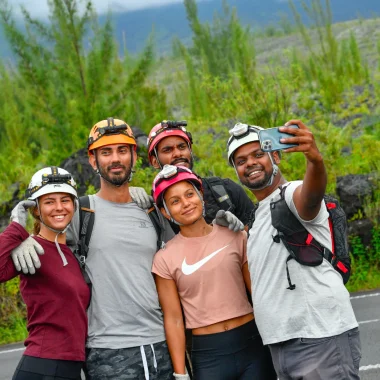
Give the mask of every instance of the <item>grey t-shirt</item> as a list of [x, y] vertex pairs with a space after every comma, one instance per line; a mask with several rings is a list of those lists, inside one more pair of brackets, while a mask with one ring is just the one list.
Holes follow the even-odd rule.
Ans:
[[[92, 297], [88, 312], [89, 326], [87, 346], [91, 348], [106, 348], [113, 349], [133, 347], [165, 341], [163, 318], [153, 277], [151, 271], [153, 259], [157, 249], [157, 236], [153, 225], [147, 213], [132, 202], [123, 204], [106, 201], [96, 196], [90, 196], [91, 208], [95, 209], [95, 221], [86, 262], [86, 270], [92, 283]], [[78, 238], [79, 219], [77, 214], [68, 233], [68, 243], [73, 244]]]
[[[295, 338], [321, 338], [340, 334], [358, 326], [350, 301], [350, 296], [343, 283], [342, 278], [329, 262], [324, 260], [322, 264], [316, 267], [304, 266], [291, 259], [288, 264], [291, 280], [297, 287], [293, 290], [287, 289], [288, 285], [285, 262], [289, 254], [283, 243], [274, 243], [272, 236], [276, 235], [276, 231], [271, 223], [270, 204], [271, 200], [279, 197], [279, 189], [260, 202], [255, 215], [255, 222], [250, 231], [247, 249], [248, 261], [252, 284], [252, 293], [254, 312], [258, 328], [263, 340], [264, 344], [272, 344]], [[304, 221], [299, 217], [293, 201], [294, 190], [303, 182], [298, 181], [290, 183], [285, 192], [285, 200], [293, 213], [318, 242], [331, 249], [332, 242], [328, 222], [328, 213], [323, 203], [319, 213], [312, 221]]]

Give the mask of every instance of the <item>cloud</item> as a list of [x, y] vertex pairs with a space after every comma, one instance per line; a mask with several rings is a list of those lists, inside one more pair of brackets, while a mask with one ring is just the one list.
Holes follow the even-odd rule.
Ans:
[[[126, 11], [131, 11], [139, 9], [149, 8], [175, 3], [182, 3], [184, 0], [92, 0], [94, 6], [98, 14], [104, 13], [110, 10], [115, 12]], [[48, 14], [49, 9], [48, 8], [47, 0], [11, 0], [8, 2], [12, 5], [15, 15], [20, 15], [20, 5], [24, 5], [26, 9], [30, 12], [32, 16], [40, 18], [45, 18]]]

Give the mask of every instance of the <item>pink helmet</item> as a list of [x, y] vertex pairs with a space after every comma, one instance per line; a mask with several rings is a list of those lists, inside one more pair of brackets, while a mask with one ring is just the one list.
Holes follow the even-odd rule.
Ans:
[[163, 203], [163, 196], [166, 190], [171, 186], [181, 181], [187, 181], [192, 183], [198, 190], [202, 191], [202, 180], [188, 168], [181, 166], [165, 165], [162, 170], [158, 173], [153, 182], [153, 188], [152, 190], [154, 202], [156, 203], [158, 207], [161, 207]]
[[182, 138], [189, 144], [189, 148], [191, 148], [192, 142], [192, 138], [191, 133], [186, 130], [187, 122], [185, 121], [175, 121], [165, 120], [160, 123], [154, 126], [151, 130], [149, 134], [147, 143], [148, 147], [148, 157], [150, 161], [152, 155], [156, 153], [155, 150], [156, 147], [159, 142], [166, 137], [177, 136]]

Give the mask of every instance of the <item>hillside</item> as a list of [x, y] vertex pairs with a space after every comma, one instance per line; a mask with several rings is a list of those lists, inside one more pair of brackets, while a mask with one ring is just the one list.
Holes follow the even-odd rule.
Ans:
[[[115, 12], [112, 16], [115, 36], [118, 42], [120, 54], [123, 54], [123, 47], [126, 46], [129, 52], [136, 53], [143, 48], [149, 35], [153, 30], [155, 37], [157, 49], [162, 55], [170, 51], [173, 37], [177, 35], [182, 41], [189, 42], [191, 38], [191, 31], [187, 21], [184, 4], [170, 4], [164, 6], [128, 12]], [[239, 18], [243, 24], [248, 25], [254, 30], [271, 26], [275, 28], [280, 27], [281, 19], [293, 20], [287, 0], [226, 0], [227, 5], [236, 8]], [[331, 8], [334, 22], [340, 22], [359, 18], [369, 18], [380, 14], [380, 0], [331, 0]], [[215, 12], [223, 12], [223, 0], [205, 0], [198, 2], [198, 12], [200, 21], [212, 21]], [[0, 57], [9, 57], [11, 53], [8, 45], [4, 38], [2, 30], [0, 28]], [[100, 24], [105, 21], [105, 15], [99, 15]], [[299, 0], [294, 1], [302, 15], [302, 10], [299, 5]]]

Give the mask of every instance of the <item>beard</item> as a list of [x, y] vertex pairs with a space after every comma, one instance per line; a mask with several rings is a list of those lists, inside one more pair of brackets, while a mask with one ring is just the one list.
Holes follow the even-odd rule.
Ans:
[[251, 181], [250, 182], [249, 178], [244, 175], [240, 180], [242, 184], [251, 190], [260, 190], [264, 188], [269, 182], [271, 178], [272, 174], [265, 171], [264, 178]]
[[[118, 187], [129, 181], [131, 179], [132, 167], [126, 168], [127, 167], [118, 163], [107, 167], [106, 169], [102, 167], [99, 168], [99, 172], [102, 178], [113, 185]], [[114, 173], [110, 172], [112, 168], [116, 168], [120, 169], [120, 173]]]
[[188, 167], [191, 171], [193, 168], [193, 157], [190, 158], [190, 160], [186, 158], [183, 157], [181, 158], [174, 159], [171, 163], [170, 161], [170, 165], [174, 165], [176, 166], [178, 165], [183, 166], [187, 166], [183, 164], [186, 163], [188, 164]]

